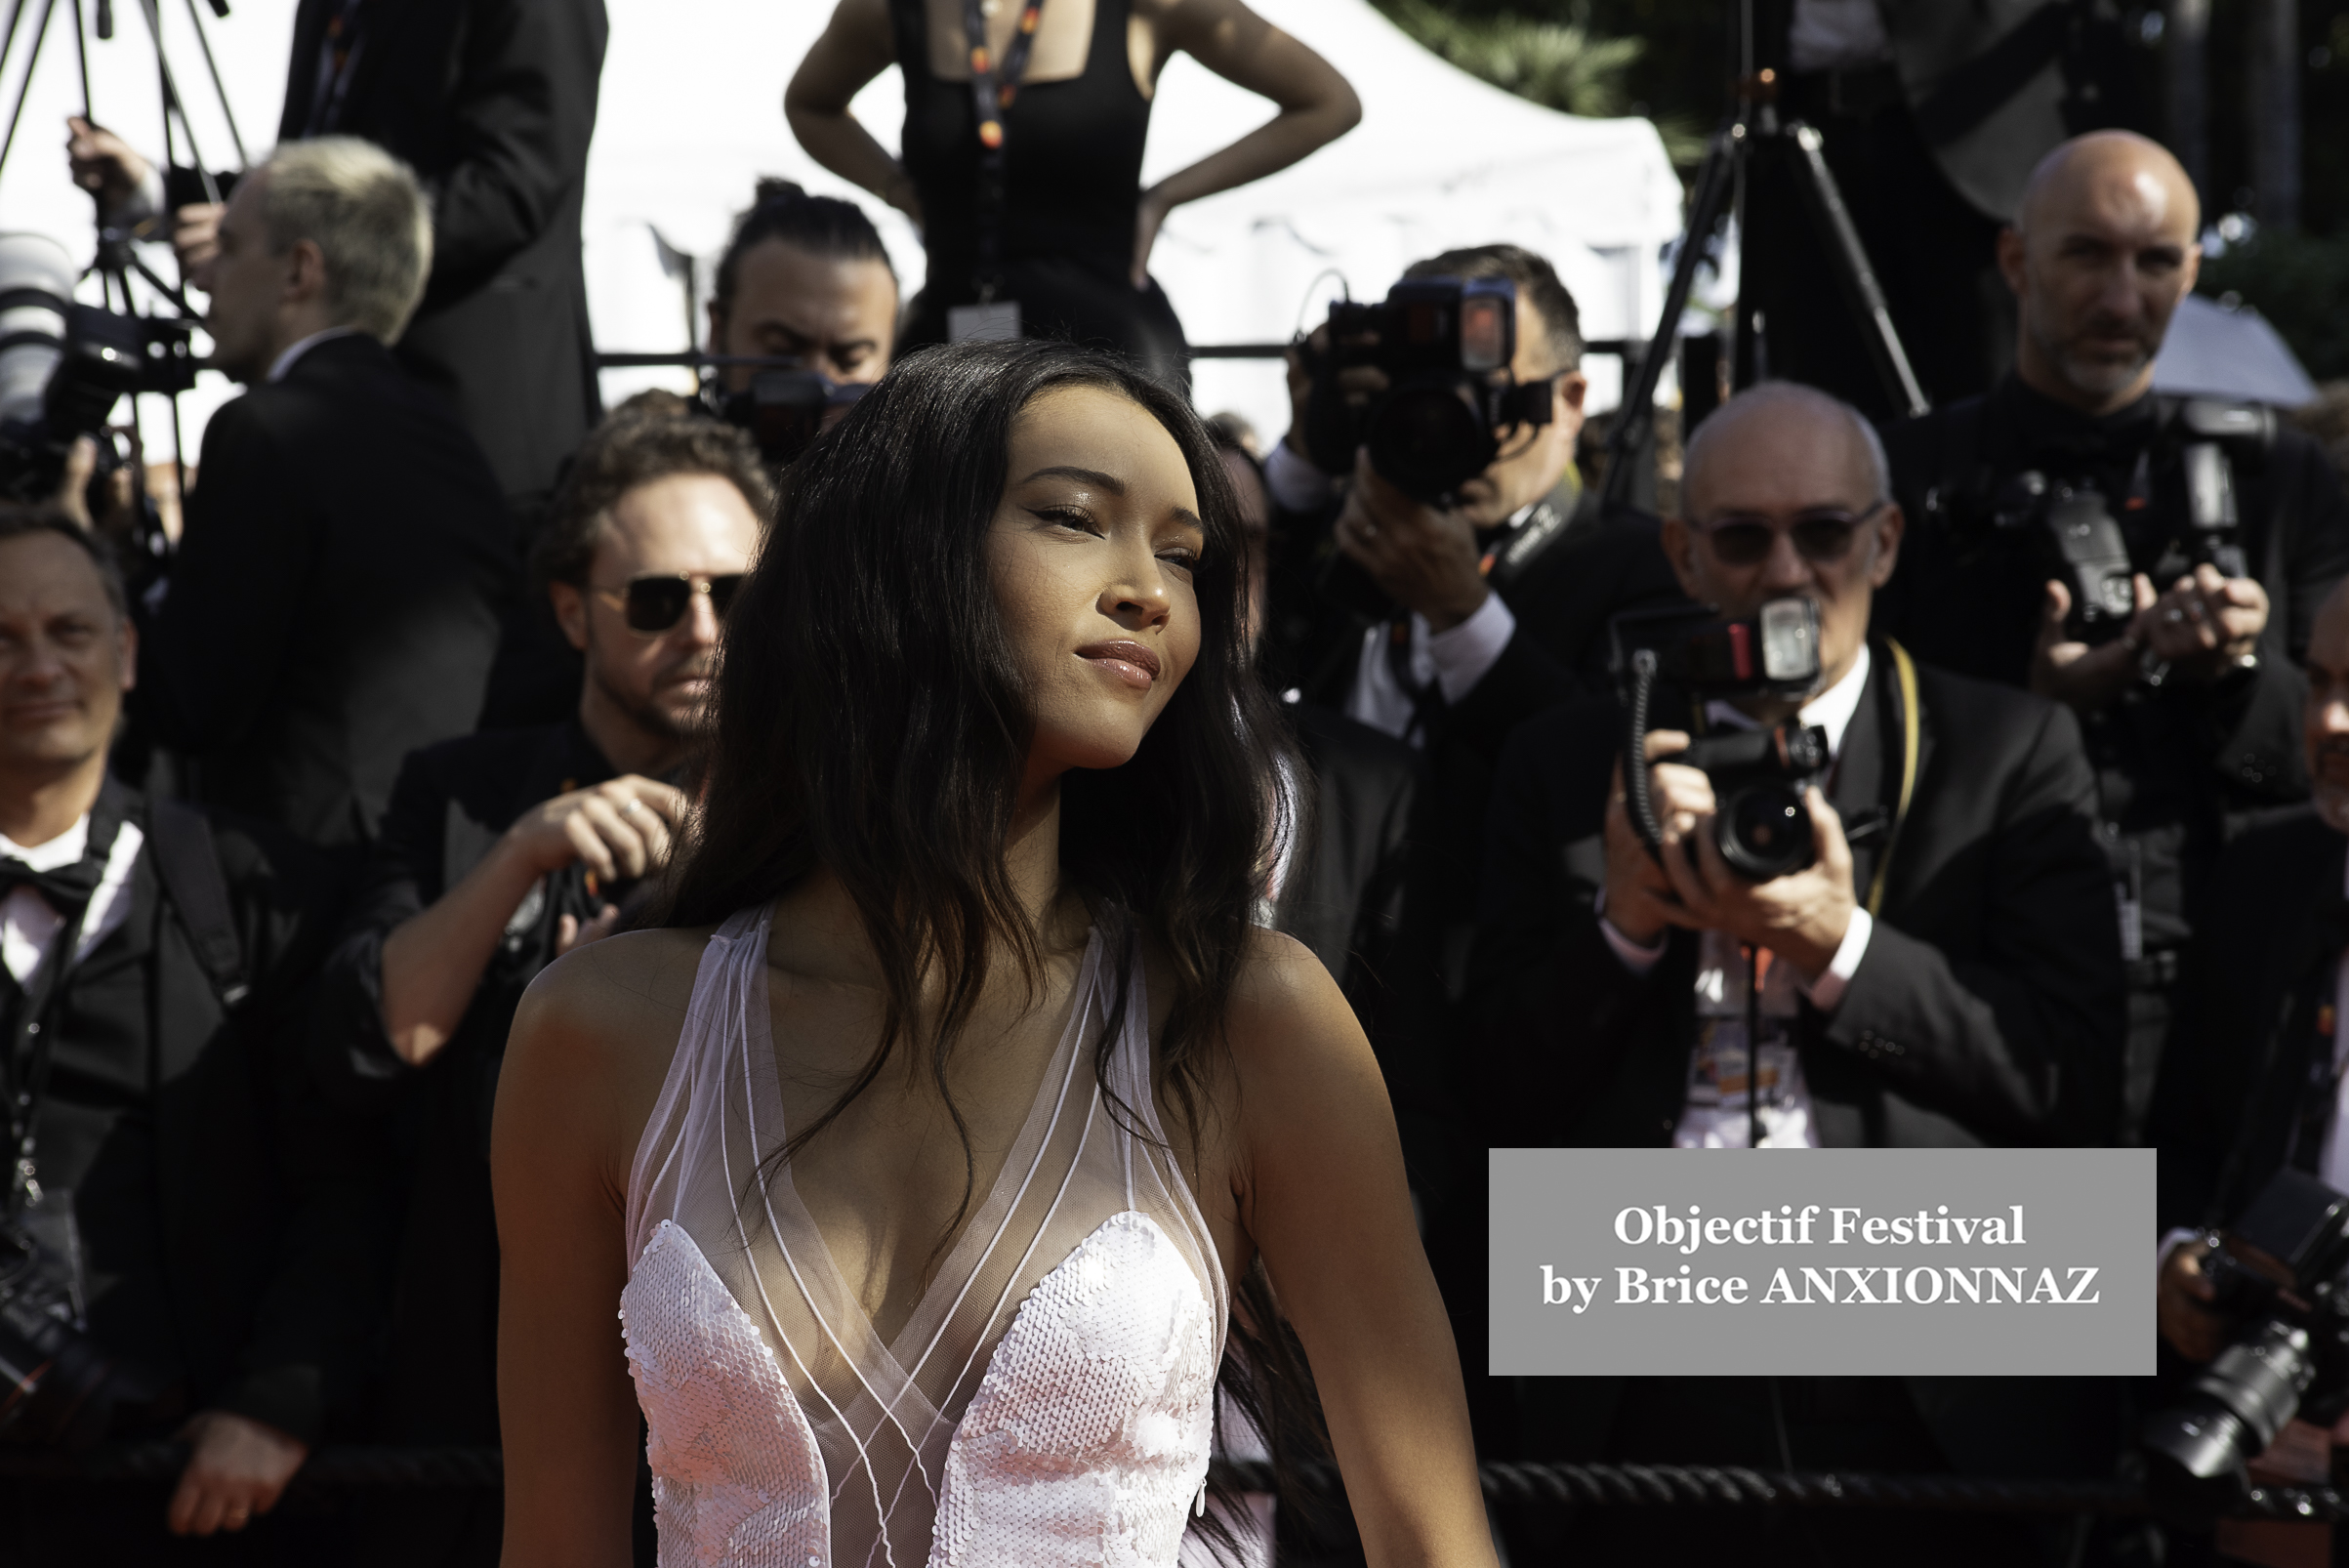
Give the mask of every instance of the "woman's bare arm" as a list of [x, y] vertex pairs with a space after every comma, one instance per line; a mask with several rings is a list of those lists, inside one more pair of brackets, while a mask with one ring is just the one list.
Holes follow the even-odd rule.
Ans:
[[902, 164], [875, 140], [848, 109], [854, 96], [894, 62], [894, 45], [886, 0], [841, 0], [827, 26], [803, 61], [785, 91], [784, 107], [787, 121], [803, 148], [819, 164], [910, 215], [918, 226], [922, 219], [917, 191]]
[[1259, 932], [1255, 959], [1234, 1002], [1232, 1038], [1239, 1100], [1236, 1183], [1241, 1221], [1263, 1258], [1282, 1307], [1303, 1342], [1370, 1564], [1381, 1568], [1425, 1564], [1484, 1568], [1496, 1561], [1481, 1499], [1457, 1346], [1414, 1224], [1398, 1135], [1380, 1068], [1343, 997], [1315, 958], [1289, 938]]
[[1132, 279], [1137, 289], [1146, 285], [1148, 258], [1160, 226], [1173, 207], [1257, 180], [1293, 165], [1359, 124], [1362, 106], [1346, 79], [1312, 50], [1258, 17], [1239, 0], [1136, 0], [1136, 14], [1149, 20], [1157, 38], [1160, 62], [1175, 50], [1187, 52], [1216, 73], [1273, 102], [1280, 112], [1271, 120], [1217, 152], [1165, 179], [1141, 194]]
[[626, 1362], [617, 1310], [627, 1272], [623, 1228], [629, 1164], [677, 1040], [682, 1011], [661, 1003], [680, 937], [658, 931], [608, 939], [557, 961], [533, 983], [518, 1010], [502, 1068], [493, 1126], [492, 1168], [501, 1259], [498, 1387], [506, 1474], [504, 1568], [629, 1568], [639, 1412]]

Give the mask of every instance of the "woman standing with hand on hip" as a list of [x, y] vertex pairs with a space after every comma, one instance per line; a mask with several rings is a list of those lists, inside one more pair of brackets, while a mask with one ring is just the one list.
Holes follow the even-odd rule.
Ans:
[[551, 967], [522, 1003], [500, 1086], [493, 1153], [504, 1266], [500, 1366], [510, 1567], [615, 1568], [627, 1560], [639, 1408], [648, 1426], [664, 1563], [761, 1565], [1173, 1563], [1203, 1504], [1218, 1379], [1253, 1405], [1240, 1367], [1277, 1364], [1268, 1284], [1307, 1356], [1372, 1563], [1491, 1564], [1453, 1339], [1414, 1229], [1392, 1116], [1378, 1066], [1336, 984], [1301, 946], [1250, 925], [1283, 825], [1273, 821], [1278, 722], [1246, 667], [1242, 528], [1204, 428], [1171, 392], [1115, 360], [1051, 344], [974, 344], [915, 355], [802, 459], [765, 556], [729, 611], [705, 805], [678, 860], [666, 927], [608, 938]]
[[[1360, 103], [1342, 76], [1309, 49], [1233, 0], [844, 0], [793, 78], [784, 103], [795, 136], [817, 162], [905, 211], [925, 232], [928, 281], [909, 309], [903, 348], [972, 337], [1049, 336], [1127, 353], [1166, 385], [1188, 390], [1187, 351], [1178, 320], [1146, 267], [1161, 224], [1173, 207], [1262, 178], [1298, 161], [1358, 123]], [[1152, 101], [1163, 66], [1178, 51], [1280, 107], [1267, 124], [1144, 191], [1138, 183]], [[854, 94], [893, 62], [902, 68], [907, 99], [900, 158], [890, 156], [847, 110]]]

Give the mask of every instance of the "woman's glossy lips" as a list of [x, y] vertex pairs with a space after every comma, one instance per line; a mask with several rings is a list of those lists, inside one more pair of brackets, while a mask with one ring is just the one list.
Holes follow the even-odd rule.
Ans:
[[1078, 656], [1113, 675], [1137, 691], [1147, 691], [1160, 674], [1162, 667], [1158, 655], [1136, 641], [1118, 640], [1087, 645], [1076, 650]]

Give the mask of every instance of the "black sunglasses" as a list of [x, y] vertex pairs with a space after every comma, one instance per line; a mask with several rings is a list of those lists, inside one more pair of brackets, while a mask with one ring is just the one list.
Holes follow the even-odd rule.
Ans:
[[[1785, 528], [1802, 558], [1814, 563], [1831, 563], [1843, 558], [1858, 528], [1883, 511], [1890, 503], [1881, 499], [1858, 515], [1829, 508], [1801, 513]], [[1770, 522], [1751, 516], [1731, 515], [1698, 526], [1718, 561], [1731, 566], [1755, 566], [1768, 558], [1779, 530]]]
[[680, 574], [642, 574], [630, 578], [621, 592], [596, 588], [595, 594], [623, 612], [629, 630], [644, 636], [658, 636], [674, 630], [685, 616], [696, 593], [708, 594], [715, 616], [722, 622], [745, 576], [741, 572], [698, 577]]

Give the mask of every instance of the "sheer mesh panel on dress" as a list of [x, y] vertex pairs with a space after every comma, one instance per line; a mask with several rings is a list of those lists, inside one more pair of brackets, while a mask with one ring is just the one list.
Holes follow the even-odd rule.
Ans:
[[[1094, 1287], [1144, 1299], [1108, 1302], [1119, 1323], [1143, 1322], [1151, 1333], [1106, 1354], [1140, 1358], [1134, 1388], [1159, 1379], [1158, 1404], [1185, 1413], [1172, 1436], [1165, 1412], [1109, 1411], [1125, 1435], [1097, 1456], [1101, 1475], [1127, 1477], [1113, 1515], [1164, 1514], [1171, 1454], [1185, 1465], [1205, 1467], [1205, 1423], [1190, 1420], [1220, 1358], [1229, 1300], [1213, 1239], [1162, 1134], [1150, 1086], [1146, 1006], [1138, 959], [1130, 972], [1131, 1000], [1112, 1053], [1109, 1081], [1141, 1125], [1130, 1131], [1099, 1090], [1092, 1059], [1117, 997], [1100, 932], [1090, 939], [1067, 1026], [998, 1177], [973, 1209], [913, 1314], [887, 1344], [881, 1341], [782, 1167], [762, 1184], [758, 1168], [785, 1141], [767, 986], [765, 911], [741, 912], [718, 928], [703, 958], [678, 1051], [631, 1173], [628, 1227], [631, 1259], [641, 1260], [664, 1219], [688, 1235], [767, 1347], [814, 1435], [830, 1496], [830, 1564], [908, 1567], [927, 1561], [955, 1432], [1022, 1305], [1063, 1262], [1099, 1269], [1077, 1253], [1117, 1216], [1140, 1215], [1179, 1267], [1130, 1268]], [[1081, 1350], [1022, 1322], [1021, 1387], [1038, 1387], [1036, 1356], [1097, 1361], [1105, 1348], [1087, 1339]], [[1070, 1560], [1167, 1560], [1133, 1538], [1126, 1549], [1069, 1544]], [[623, 1296], [633, 1361], [639, 1355], [634, 1325], [650, 1307]], [[1065, 1276], [1052, 1282], [1054, 1302], [1084, 1283]], [[692, 1561], [764, 1562], [757, 1551]], [[1141, 1257], [1125, 1220], [1124, 1251], [1101, 1256]], [[990, 1419], [1000, 1425], [1002, 1387], [990, 1390]], [[939, 1552], [958, 1562], [975, 1558], [940, 1540]], [[671, 1562], [671, 1530], [663, 1528], [663, 1564]], [[1145, 1397], [1095, 1390], [1092, 1400]], [[965, 1485], [974, 1459], [956, 1459]], [[1097, 1300], [1087, 1323], [1105, 1322]]]

